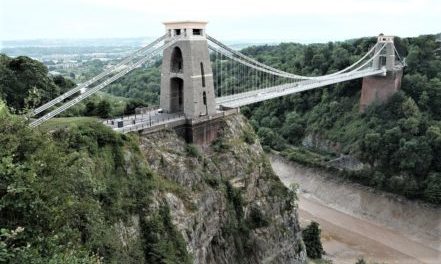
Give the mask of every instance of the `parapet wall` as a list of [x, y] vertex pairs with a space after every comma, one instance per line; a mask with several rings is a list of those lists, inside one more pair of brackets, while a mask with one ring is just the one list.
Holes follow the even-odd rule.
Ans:
[[239, 108], [235, 108], [233, 109], [225, 110], [214, 115], [210, 116], [204, 116], [194, 119], [188, 120], [185, 124], [175, 127], [176, 133], [185, 139], [187, 143], [191, 143], [196, 144], [201, 146], [205, 146], [210, 145], [213, 141], [217, 139], [224, 123], [224, 119], [226, 116], [235, 115], [240, 112]]

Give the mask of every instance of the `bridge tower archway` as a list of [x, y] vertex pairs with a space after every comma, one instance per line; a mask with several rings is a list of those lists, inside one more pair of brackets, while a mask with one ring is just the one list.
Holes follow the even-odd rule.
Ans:
[[178, 77], [173, 77], [175, 78], [171, 78], [170, 83], [170, 112], [174, 113], [175, 112], [181, 112], [183, 111], [184, 93], [183, 94], [184, 83], [183, 79]]
[[176, 40], [174, 44], [163, 50], [163, 60], [161, 74], [160, 106], [164, 112], [172, 113], [177, 112], [183, 112], [187, 119], [194, 119], [203, 116], [211, 116], [216, 113], [216, 109], [214, 88], [213, 75], [205, 30], [206, 22], [192, 21], [186, 21], [182, 22], [169, 22], [165, 23], [167, 37], [164, 42]]
[[182, 52], [180, 48], [178, 47], [174, 47], [171, 54], [171, 58], [170, 67], [171, 65], [170, 71], [174, 73], [182, 73], [183, 71], [183, 61]]

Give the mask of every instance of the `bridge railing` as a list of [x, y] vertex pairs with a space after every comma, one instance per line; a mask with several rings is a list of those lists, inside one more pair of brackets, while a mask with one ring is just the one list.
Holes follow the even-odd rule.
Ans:
[[127, 133], [135, 131], [143, 130], [151, 128], [155, 128], [161, 125], [172, 125], [174, 122], [179, 121], [184, 121], [185, 124], [185, 117], [184, 113], [176, 113], [174, 114], [167, 114], [159, 115], [154, 118], [149, 118], [144, 120], [138, 121], [135, 120], [137, 119], [132, 119], [136, 122], [132, 125], [126, 126], [119, 128], [117, 127], [113, 129], [118, 132]]

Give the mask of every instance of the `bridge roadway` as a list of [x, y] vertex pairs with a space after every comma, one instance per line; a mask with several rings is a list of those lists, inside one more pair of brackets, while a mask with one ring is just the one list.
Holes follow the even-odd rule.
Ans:
[[[233, 108], [232, 110], [222, 111], [218, 111], [214, 117], [201, 117], [195, 120], [189, 121], [193, 123], [228, 115], [231, 112], [237, 112], [236, 108], [254, 103], [263, 101], [283, 96], [317, 88], [332, 84], [373, 75], [386, 75], [386, 69], [374, 70], [369, 69], [347, 74], [342, 74], [331, 78], [311, 80], [302, 81], [298, 82], [279, 85], [262, 89], [254, 90], [233, 95], [215, 98], [218, 108]], [[164, 128], [170, 128], [182, 125], [189, 122], [182, 112], [176, 113], [163, 113], [158, 109], [154, 109], [145, 113], [123, 117], [123, 118], [110, 119], [103, 122], [106, 125], [110, 127], [115, 131], [125, 133], [142, 130], [149, 131], [155, 131]]]
[[170, 126], [172, 127], [179, 123], [185, 123], [185, 117], [182, 112], [176, 113], [163, 113], [158, 110], [160, 109], [154, 109], [145, 113], [127, 116], [119, 118], [111, 119], [105, 121], [102, 123], [110, 127], [115, 131], [123, 133], [153, 128], [161, 126]]
[[251, 104], [287, 95], [296, 93], [321, 87], [345, 81], [366, 77], [366, 76], [381, 75], [385, 76], [387, 70], [383, 69], [377, 70], [368, 69], [350, 73], [351, 74], [342, 74], [332, 77], [324, 79], [307, 80], [298, 82], [279, 85], [257, 90], [253, 90], [246, 92], [216, 98], [216, 104], [228, 108], [234, 108]]
[[157, 131], [166, 128], [172, 128], [186, 124], [195, 124], [238, 113], [240, 109], [236, 108], [235, 109], [223, 110], [218, 110], [217, 113], [212, 116], [204, 116], [191, 120], [187, 120], [182, 112], [174, 113], [164, 113], [159, 110], [161, 109], [153, 109], [145, 113], [127, 116], [119, 118], [104, 120], [103, 124], [113, 129], [114, 131], [122, 133], [127, 133], [141, 130], [146, 133]]

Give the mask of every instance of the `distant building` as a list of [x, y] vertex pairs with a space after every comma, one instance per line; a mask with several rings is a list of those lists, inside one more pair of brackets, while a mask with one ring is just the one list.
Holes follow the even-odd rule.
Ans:
[[57, 71], [49, 71], [48, 74], [53, 76], [60, 75], [61, 75], [61, 73]]

